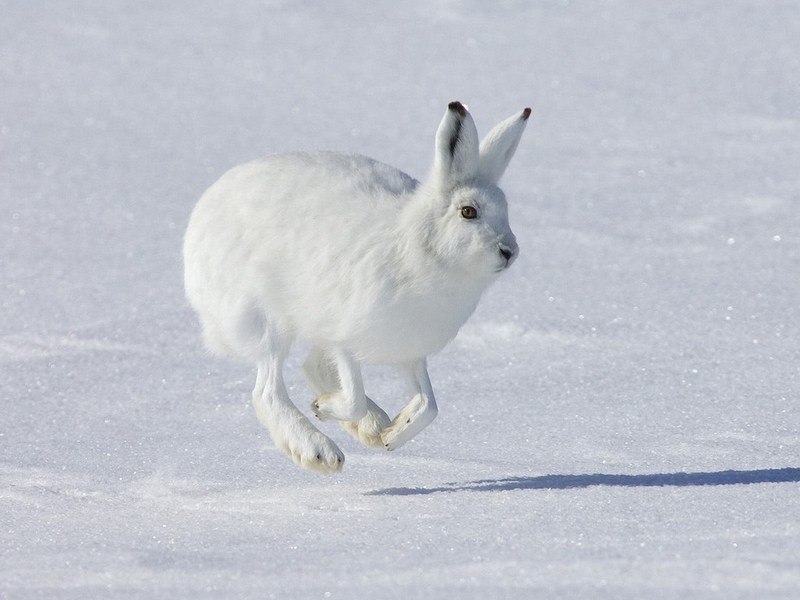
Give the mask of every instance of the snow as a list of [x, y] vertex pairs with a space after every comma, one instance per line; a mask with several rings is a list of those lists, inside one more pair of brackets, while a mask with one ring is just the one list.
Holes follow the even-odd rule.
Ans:
[[[555, 2], [256, 2], [107, 3], [79, 0], [5, 3], [0, 28], [0, 304], [0, 598], [796, 598], [800, 583], [800, 417], [798, 412], [800, 220], [800, 3], [795, 1]], [[522, 253], [452, 344], [430, 362], [440, 417], [414, 441], [393, 454], [363, 449], [330, 423], [323, 426], [348, 455], [344, 473], [330, 478], [302, 471], [276, 451], [248, 403], [254, 370], [208, 356], [181, 289], [180, 239], [196, 198], [229, 166], [270, 152], [314, 148], [360, 152], [423, 177], [430, 163], [435, 128], [449, 100], [468, 102], [481, 131], [528, 105], [534, 109], [528, 129], [503, 182]], [[369, 394], [392, 412], [403, 404], [397, 380], [389, 370], [371, 369], [365, 375]], [[305, 411], [312, 399], [300, 376], [300, 348], [286, 369], [293, 396]]]

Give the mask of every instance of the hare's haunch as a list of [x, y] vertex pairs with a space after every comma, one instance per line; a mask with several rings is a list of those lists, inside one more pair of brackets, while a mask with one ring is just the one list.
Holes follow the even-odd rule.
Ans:
[[[295, 337], [306, 340], [313, 347], [303, 369], [316, 397], [311, 409], [321, 420], [336, 419], [362, 444], [394, 450], [410, 440], [434, 419], [437, 409], [426, 366], [426, 357], [446, 346], [474, 310], [483, 291], [518, 256], [517, 240], [509, 227], [506, 200], [497, 183], [514, 153], [530, 113], [529, 108], [500, 123], [480, 143], [472, 117], [461, 103], [451, 102], [438, 128], [432, 173], [421, 183], [397, 169], [362, 156], [322, 152], [300, 152], [266, 157], [231, 169], [203, 194], [192, 214], [184, 241], [185, 285], [188, 299], [199, 316], [207, 346], [214, 351], [236, 356], [258, 365], [253, 401], [256, 413], [275, 443], [302, 466], [325, 473], [342, 469], [344, 454], [293, 405], [283, 382], [282, 366]], [[411, 399], [393, 420], [365, 394], [361, 374], [361, 363], [395, 364], [407, 380]]]

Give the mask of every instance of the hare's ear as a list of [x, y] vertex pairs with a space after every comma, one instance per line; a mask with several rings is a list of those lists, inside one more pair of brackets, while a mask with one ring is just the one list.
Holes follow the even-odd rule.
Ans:
[[456, 101], [450, 103], [437, 131], [435, 149], [434, 172], [440, 183], [451, 186], [457, 185], [475, 177], [477, 173], [479, 150], [479, 143], [477, 131], [473, 120], [466, 108], [460, 102]]
[[480, 144], [478, 168], [478, 175], [481, 180], [495, 184], [499, 181], [515, 152], [531, 112], [531, 108], [525, 108], [522, 112], [503, 121], [494, 127], [485, 137]]

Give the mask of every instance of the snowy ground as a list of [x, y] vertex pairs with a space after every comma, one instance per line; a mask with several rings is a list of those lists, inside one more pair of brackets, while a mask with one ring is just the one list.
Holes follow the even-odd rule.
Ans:
[[[0, 598], [797, 598], [800, 593], [800, 279], [800, 3], [793, 1], [559, 2], [479, 1], [371, 2], [71, 2], [0, 2], [0, 303]], [[430, 364], [441, 417], [414, 442], [392, 454], [362, 449], [332, 425], [324, 427], [348, 454], [344, 473], [331, 479], [300, 470], [273, 448], [249, 406], [251, 368], [210, 358], [200, 346], [197, 324], [182, 297], [180, 243], [190, 210], [200, 193], [229, 166], [272, 151], [323, 148], [362, 152], [422, 177], [432, 156], [433, 134], [448, 100], [468, 102], [481, 130], [529, 104], [535, 113], [504, 182], [523, 255], [491, 292], [460, 336]], [[402, 405], [392, 373], [376, 368], [366, 373], [369, 393], [393, 410]], [[294, 396], [305, 409], [312, 398], [299, 377], [300, 353], [287, 369]]]

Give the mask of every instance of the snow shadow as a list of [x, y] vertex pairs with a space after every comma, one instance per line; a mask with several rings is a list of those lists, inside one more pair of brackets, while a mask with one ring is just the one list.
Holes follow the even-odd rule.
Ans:
[[442, 492], [490, 492], [512, 490], [531, 490], [544, 489], [551, 490], [585, 488], [596, 486], [627, 487], [679, 487], [735, 485], [765, 483], [773, 483], [800, 482], [800, 468], [783, 468], [779, 469], [747, 470], [731, 470], [712, 472], [688, 472], [630, 475], [612, 474], [553, 475], [482, 480], [463, 483], [448, 483], [439, 487], [421, 488], [388, 488], [366, 492], [365, 495], [386, 495], [391, 496], [424, 495]]

